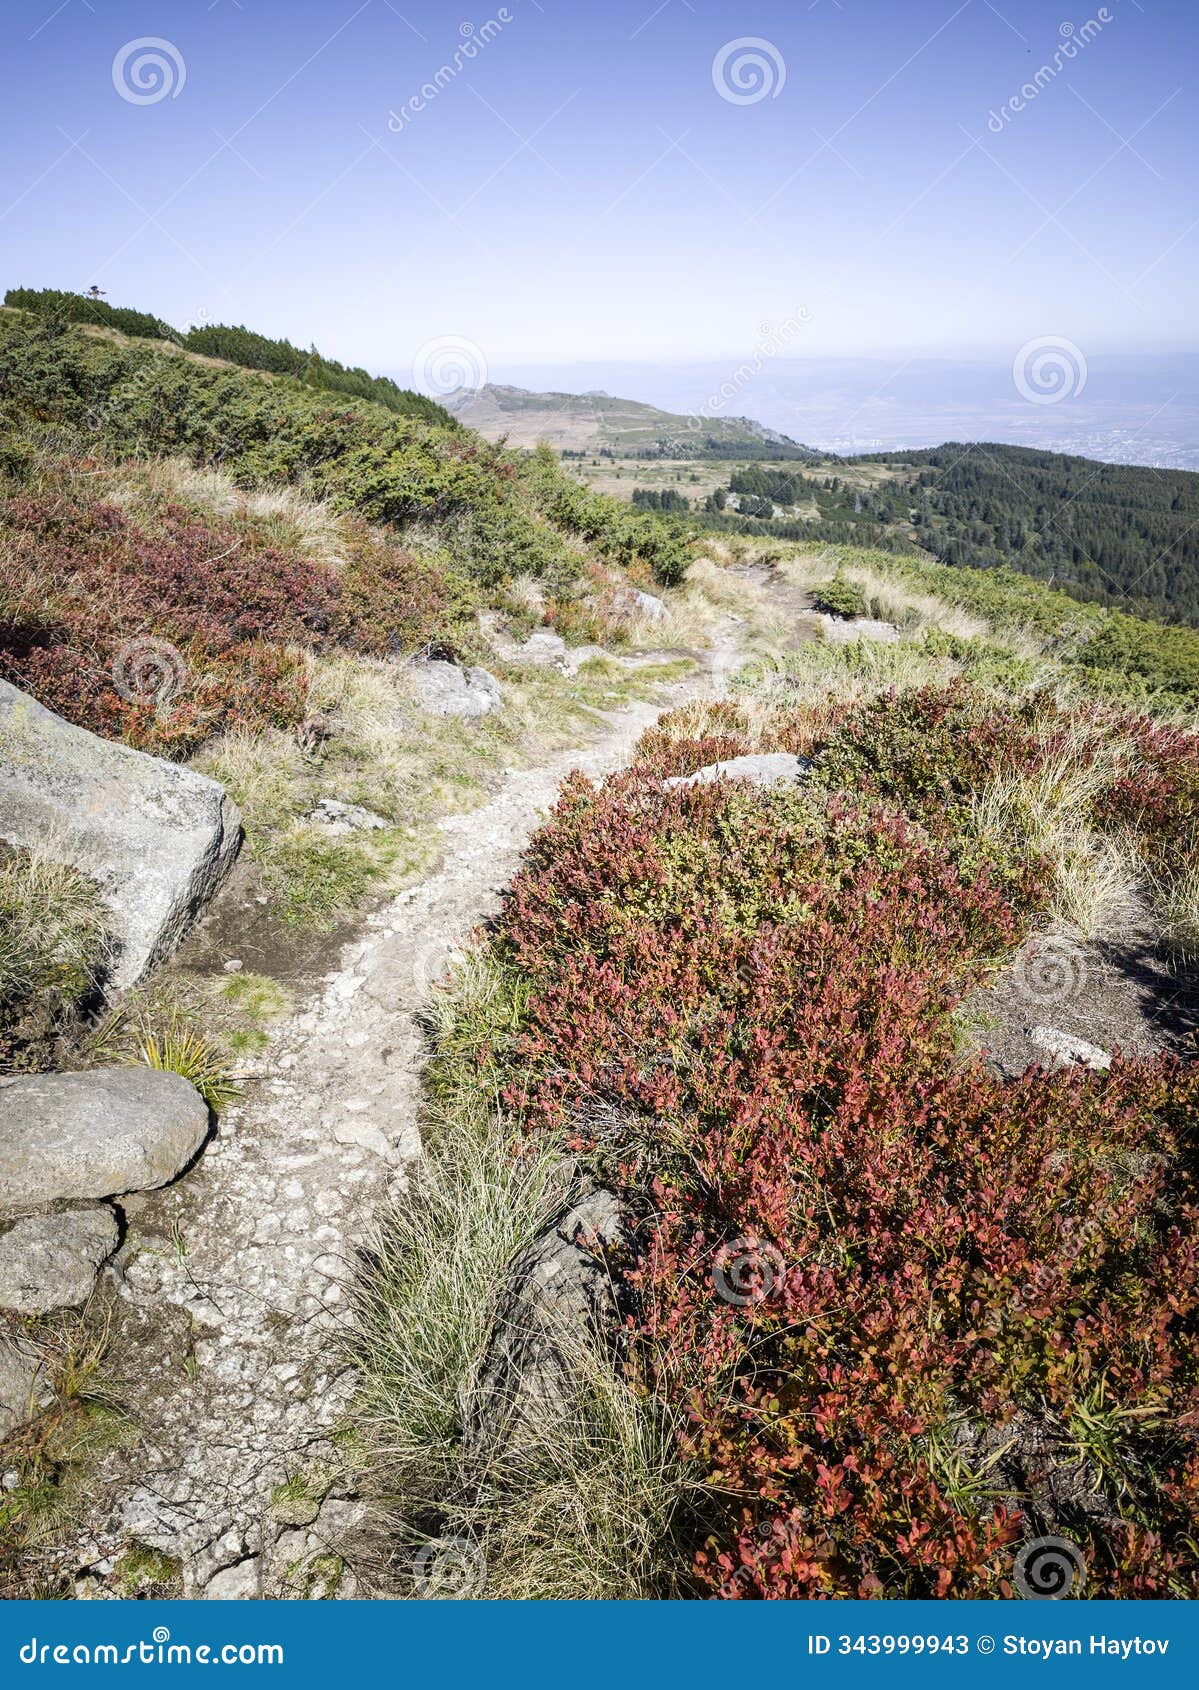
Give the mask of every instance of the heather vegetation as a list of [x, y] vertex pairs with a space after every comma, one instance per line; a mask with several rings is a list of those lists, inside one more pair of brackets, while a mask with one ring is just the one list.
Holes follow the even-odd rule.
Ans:
[[[437, 1010], [431, 1151], [403, 1220], [390, 1223], [365, 1295], [365, 1416], [381, 1451], [392, 1456], [402, 1522], [466, 1536], [500, 1575], [494, 1594], [1009, 1597], [1019, 1545], [1042, 1535], [1066, 1537], [1078, 1548], [1087, 1596], [1195, 1596], [1199, 1307], [1194, 1146], [1198, 1068], [1184, 1057], [1116, 1055], [1107, 1071], [1042, 1066], [1005, 1078], [963, 1034], [962, 1005], [1048, 933], [1076, 946], [1105, 921], [1113, 894], [1145, 900], [1161, 945], [1194, 943], [1199, 742], [1178, 677], [1147, 675], [1137, 639], [1102, 639], [1110, 620], [1022, 580], [852, 553], [775, 561], [778, 578], [903, 624], [898, 644], [806, 645], [757, 660], [724, 700], [688, 706], [645, 735], [632, 767], [598, 786], [576, 778], [531, 846], [502, 914]], [[466, 1431], [478, 1421], [478, 1356], [510, 1266], [546, 1222], [563, 1170], [617, 1194], [628, 1222], [625, 1244], [605, 1253], [628, 1310], [623, 1337], [575, 1357], [570, 1437], [549, 1408], [512, 1458], [484, 1464]], [[482, 1230], [482, 1192], [517, 1193], [488, 1231], [468, 1331], [453, 1329], [418, 1262], [447, 1262]], [[797, 753], [811, 764], [802, 782], [758, 792], [730, 781], [670, 788], [667, 778], [759, 751]], [[586, 1521], [560, 1506], [570, 1491], [590, 1499]], [[395, 1341], [416, 1329], [421, 1341], [398, 1362]]]
[[215, 367], [158, 346], [95, 339], [57, 320], [14, 315], [0, 327], [0, 390], [8, 471], [21, 476], [49, 426], [68, 449], [100, 448], [113, 457], [180, 455], [196, 467], [218, 464], [243, 488], [294, 486], [342, 511], [399, 529], [432, 523], [448, 543], [460, 572], [484, 589], [521, 574], [568, 584], [578, 580], [588, 546], [605, 563], [638, 567], [664, 581], [680, 578], [686, 563], [685, 541], [653, 519], [568, 481], [547, 452], [521, 458], [454, 427], [396, 415], [372, 402], [350, 399], [340, 403], [242, 371]]

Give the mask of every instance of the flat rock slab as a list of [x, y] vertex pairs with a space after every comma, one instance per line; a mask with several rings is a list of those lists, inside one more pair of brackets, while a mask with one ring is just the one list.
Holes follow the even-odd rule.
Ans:
[[346, 835], [355, 831], [371, 831], [384, 830], [393, 825], [382, 816], [358, 804], [329, 798], [321, 798], [308, 818], [336, 835]]
[[99, 1269], [117, 1247], [120, 1234], [116, 1215], [110, 1207], [100, 1205], [20, 1218], [0, 1237], [0, 1306], [24, 1314], [36, 1314], [83, 1304], [92, 1292]]
[[193, 1086], [179, 1074], [138, 1067], [59, 1074], [0, 1077], [0, 1210], [24, 1209], [50, 1203], [89, 1201], [129, 1192], [153, 1189], [170, 1181], [190, 1162], [208, 1135], [208, 1108]]
[[519, 661], [538, 665], [565, 668], [568, 660], [568, 649], [563, 638], [551, 630], [538, 630], [531, 634], [515, 653]]
[[413, 662], [410, 669], [421, 707], [431, 714], [466, 719], [478, 718], [503, 705], [503, 694], [499, 682], [490, 672], [480, 667], [463, 668], [444, 660]]
[[747, 755], [709, 765], [689, 775], [669, 777], [664, 783], [667, 788], [691, 787], [721, 780], [741, 781], [765, 789], [781, 783], [798, 784], [810, 766], [809, 760], [785, 752]]
[[102, 738], [69, 723], [8, 683], [0, 681], [0, 836], [12, 845], [48, 849], [98, 882], [111, 912], [116, 949], [108, 984], [116, 991], [134, 984], [173, 949], [220, 884], [236, 857], [241, 835], [239, 813], [218, 783], [183, 767]]
[[852, 643], [861, 639], [884, 643], [897, 643], [901, 638], [900, 629], [892, 623], [872, 618], [839, 618], [824, 613], [819, 619], [826, 639], [834, 643]]
[[1029, 1035], [1031, 1043], [1048, 1057], [1051, 1066], [1057, 1070], [1080, 1065], [1095, 1071], [1104, 1071], [1111, 1067], [1111, 1056], [1106, 1050], [1077, 1036], [1046, 1026], [1036, 1026]]

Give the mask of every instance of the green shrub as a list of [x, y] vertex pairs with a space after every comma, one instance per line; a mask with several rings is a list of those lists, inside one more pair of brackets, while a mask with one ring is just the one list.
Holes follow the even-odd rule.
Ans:
[[824, 614], [846, 619], [865, 617], [869, 611], [865, 596], [860, 586], [839, 571], [829, 581], [819, 586], [812, 594], [812, 602], [815, 609]]
[[7, 306], [66, 321], [101, 325], [135, 337], [178, 341], [183, 337], [166, 322], [151, 315], [131, 308], [111, 306], [107, 301], [84, 294], [51, 289], [34, 289], [18, 287], [7, 289], [3, 303]]

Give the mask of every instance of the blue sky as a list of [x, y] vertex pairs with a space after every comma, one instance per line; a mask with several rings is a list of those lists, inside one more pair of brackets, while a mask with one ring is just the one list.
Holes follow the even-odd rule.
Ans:
[[[105, 288], [112, 301], [149, 307], [173, 321], [234, 320], [403, 376], [420, 346], [441, 336], [469, 340], [497, 367], [616, 359], [662, 362], [743, 356], [769, 326], [804, 315], [787, 348], [797, 355], [1000, 354], [1039, 336], [1066, 337], [1091, 353], [1196, 347], [1195, 59], [1199, 9], [1180, 0], [821, 0], [758, 4], [720, 0], [454, 0], [10, 0], [6, 7], [0, 248], [4, 283]], [[137, 49], [114, 69], [123, 48], [146, 37], [160, 39], [170, 93], [138, 102]], [[453, 70], [422, 109], [394, 119], [444, 64]], [[491, 39], [454, 65], [467, 25], [477, 41], [489, 19]], [[1042, 66], [1050, 70], [1021, 111], [1008, 104]], [[758, 55], [763, 82], [734, 80], [744, 54]], [[723, 91], [713, 60], [747, 36], [767, 45], [729, 49]]]

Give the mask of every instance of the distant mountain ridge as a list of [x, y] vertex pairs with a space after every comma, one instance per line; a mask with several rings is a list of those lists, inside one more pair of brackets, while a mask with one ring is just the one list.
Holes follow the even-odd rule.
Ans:
[[459, 388], [442, 399], [443, 406], [462, 423], [492, 440], [505, 437], [512, 446], [531, 447], [544, 440], [558, 451], [589, 452], [609, 451], [621, 456], [663, 456], [760, 455], [765, 446], [775, 458], [819, 456], [790, 437], [746, 417], [699, 418], [662, 410], [648, 403], [616, 397], [597, 389], [583, 393], [537, 392], [510, 385], [490, 383], [478, 389]]

